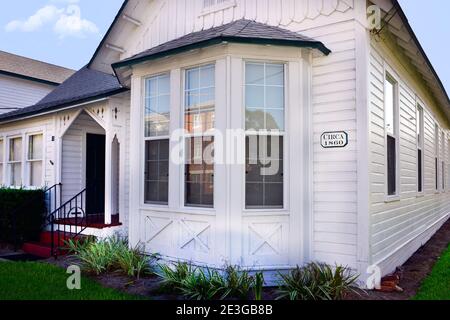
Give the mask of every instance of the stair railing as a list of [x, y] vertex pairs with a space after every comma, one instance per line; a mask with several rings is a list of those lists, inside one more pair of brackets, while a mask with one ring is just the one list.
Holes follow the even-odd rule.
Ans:
[[[54, 210], [48, 215], [48, 226], [50, 227], [51, 237], [51, 253], [56, 259], [61, 249], [61, 240], [65, 241], [69, 239], [74, 239], [81, 235], [83, 231], [87, 229], [87, 218], [85, 206], [86, 204], [86, 188]], [[57, 245], [55, 248], [55, 241]]]

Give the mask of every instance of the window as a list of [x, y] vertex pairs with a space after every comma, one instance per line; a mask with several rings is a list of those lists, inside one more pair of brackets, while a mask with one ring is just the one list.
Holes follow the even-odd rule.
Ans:
[[398, 166], [397, 161], [398, 125], [397, 96], [398, 98], [397, 89], [397, 84], [390, 75], [386, 75], [385, 88], [385, 118], [387, 149], [387, 190], [388, 196], [393, 196], [398, 194], [397, 185], [397, 170]]
[[417, 123], [416, 127], [417, 133], [417, 184], [417, 189], [418, 193], [423, 192], [423, 185], [424, 177], [423, 179], [424, 160], [424, 156], [423, 152], [424, 148], [424, 138], [423, 134], [424, 130], [424, 112], [422, 107], [418, 104], [416, 112], [417, 111], [416, 119]]
[[214, 208], [214, 137], [213, 131], [215, 124], [215, 65], [206, 65], [186, 70], [185, 75], [185, 129], [186, 133], [185, 142], [185, 205], [188, 206]]
[[10, 179], [10, 185], [19, 187], [23, 185], [22, 176], [22, 155], [23, 151], [22, 146], [22, 137], [14, 138], [9, 140], [9, 157]]
[[216, 9], [218, 10], [227, 8], [227, 7], [235, 5], [235, 0], [203, 0], [203, 6], [204, 10], [211, 10]]
[[438, 191], [439, 191], [439, 128], [437, 124], [435, 124], [435, 190]]
[[144, 125], [145, 147], [144, 184], [144, 203], [168, 205], [168, 199], [169, 160], [169, 142], [170, 120], [170, 78], [169, 73], [148, 78], [146, 81], [145, 92], [146, 90], [145, 99]]
[[441, 144], [442, 148], [441, 159], [441, 191], [445, 191], [445, 170], [445, 134], [443, 131], [441, 134]]
[[260, 63], [247, 62], [245, 69], [246, 140], [246, 209], [279, 209], [284, 207], [284, 165], [283, 165], [285, 121], [285, 79], [284, 64]]
[[28, 145], [28, 156], [27, 163], [28, 161], [29, 183], [30, 186], [39, 187], [43, 185], [43, 135], [38, 133], [37, 135], [33, 135], [29, 136]]
[[3, 174], [4, 152], [4, 143], [2, 139], [0, 139], [0, 186], [4, 184], [3, 178]]

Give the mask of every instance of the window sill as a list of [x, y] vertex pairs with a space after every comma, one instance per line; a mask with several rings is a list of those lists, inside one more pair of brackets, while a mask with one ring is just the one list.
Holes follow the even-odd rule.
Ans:
[[420, 198], [425, 197], [425, 193], [423, 192], [418, 192], [416, 196], [416, 198]]
[[147, 204], [142, 204], [140, 208], [140, 210], [145, 211], [150, 211], [163, 213], [186, 214], [194, 215], [209, 216], [216, 216], [216, 211], [213, 209], [203, 208], [199, 207], [199, 208], [188, 207], [174, 208], [169, 208], [171, 207], [160, 205], [162, 206]]
[[396, 196], [388, 196], [386, 197], [384, 202], [387, 203], [399, 202], [401, 199], [399, 195], [394, 195]]

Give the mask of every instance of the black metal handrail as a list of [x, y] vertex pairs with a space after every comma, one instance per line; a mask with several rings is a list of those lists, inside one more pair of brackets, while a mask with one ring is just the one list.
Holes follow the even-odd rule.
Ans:
[[[65, 240], [70, 239], [74, 239], [83, 233], [83, 231], [87, 229], [87, 217], [85, 208], [86, 202], [86, 188], [57, 208], [48, 215], [48, 223], [47, 227], [50, 226], [51, 238], [51, 254], [56, 258], [60, 252], [61, 238]], [[57, 246], [55, 249], [55, 241], [56, 240]], [[58, 226], [56, 231], [54, 226]], [[55, 240], [55, 234], [56, 233], [57, 237]]]
[[[12, 218], [12, 231], [13, 237], [14, 251], [18, 251], [17, 230], [17, 213], [31, 205], [35, 202], [41, 198], [41, 194], [36, 194], [26, 201], [21, 204], [11, 212]], [[61, 196], [61, 188], [62, 184], [58, 183], [44, 190], [44, 200], [46, 204], [46, 209], [45, 216], [48, 217], [49, 213], [52, 209], [52, 204], [57, 208], [58, 200], [58, 190], [59, 192], [59, 201]]]

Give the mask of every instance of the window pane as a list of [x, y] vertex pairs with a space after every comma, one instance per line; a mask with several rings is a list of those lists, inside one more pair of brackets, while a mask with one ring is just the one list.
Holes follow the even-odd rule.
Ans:
[[388, 195], [395, 195], [396, 193], [396, 139], [390, 136], [388, 136], [387, 141], [387, 168], [388, 172], [387, 176], [388, 184]]
[[285, 99], [284, 76], [284, 64], [264, 64], [246, 63], [246, 87], [245, 92], [246, 114], [246, 130], [284, 130], [284, 117]]
[[20, 163], [13, 163], [15, 164], [11, 164], [11, 185], [14, 186], [18, 186], [16, 187], [22, 186], [22, 164]]
[[43, 135], [34, 135], [29, 137], [29, 149], [28, 154], [29, 160], [39, 160], [43, 159]]
[[419, 106], [417, 107], [416, 118], [416, 124], [417, 122], [416, 128], [417, 144], [420, 148], [422, 144], [422, 134], [423, 118], [423, 109]]
[[214, 120], [215, 112], [214, 108], [215, 98], [215, 65], [207, 65], [205, 66], [197, 67], [192, 69], [186, 70], [185, 97], [185, 129], [189, 132], [195, 132], [200, 133], [214, 128]]
[[170, 127], [170, 78], [169, 74], [165, 74], [147, 79], [146, 84], [145, 129], [145, 137], [165, 136], [169, 135]]
[[0, 163], [4, 162], [4, 149], [3, 149], [4, 147], [3, 140], [0, 140]]
[[3, 176], [3, 164], [0, 163], [0, 186], [3, 186], [4, 185]]
[[272, 208], [276, 209], [283, 208], [283, 185], [284, 179], [283, 156], [283, 137], [271, 136], [248, 136], [246, 139], [246, 208], [251, 209], [258, 208], [263, 209]]
[[146, 141], [145, 146], [145, 182], [144, 199], [146, 203], [164, 204], [168, 204], [168, 198], [169, 156], [169, 140], [155, 140], [153, 141]]
[[194, 138], [186, 138], [186, 154], [185, 177], [185, 206], [191, 206], [208, 207], [212, 208], [214, 205], [214, 166], [213, 162], [214, 152], [214, 139], [211, 137], [199, 137]]
[[423, 156], [422, 155], [422, 150], [419, 149], [418, 152], [418, 165], [417, 169], [418, 175], [418, 192], [422, 192], [423, 190], [423, 185], [422, 168], [423, 168], [422, 163]]
[[395, 85], [393, 81], [387, 77], [385, 87], [385, 118], [386, 130], [388, 134], [395, 135]]
[[38, 187], [42, 186], [42, 161], [35, 161], [30, 163], [30, 184], [31, 186]]
[[22, 138], [15, 138], [10, 140], [10, 153], [9, 157], [10, 161], [21, 161], [22, 159]]
[[444, 192], [445, 188], [445, 162], [442, 162], [441, 171], [441, 177], [442, 189]]

